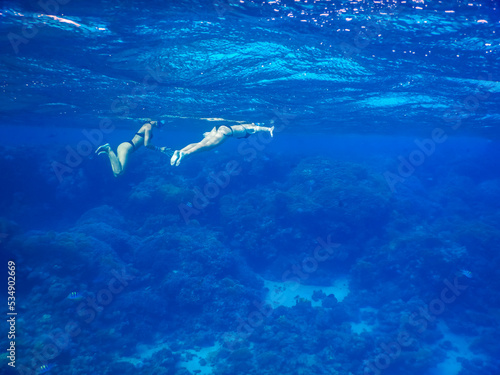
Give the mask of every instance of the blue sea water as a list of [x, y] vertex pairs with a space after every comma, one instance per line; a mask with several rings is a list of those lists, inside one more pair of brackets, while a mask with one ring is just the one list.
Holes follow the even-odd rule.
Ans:
[[[129, 0], [2, 0], [0, 10], [0, 242], [4, 286], [0, 286], [2, 314], [0, 374], [185, 375], [189, 374], [496, 375], [500, 373], [498, 330], [500, 319], [500, 126], [500, 7], [495, 0], [377, 0], [372, 1], [308, 0], [193, 0], [189, 1]], [[186, 158], [179, 167], [171, 166], [168, 156], [142, 147], [132, 154], [124, 174], [115, 179], [107, 155], [95, 155], [96, 148], [108, 141], [113, 149], [127, 141], [149, 120], [165, 121], [162, 129], [153, 128], [154, 144], [177, 150], [202, 138], [211, 128], [245, 122], [275, 127], [274, 138], [261, 132], [244, 139], [229, 139], [215, 149]]]

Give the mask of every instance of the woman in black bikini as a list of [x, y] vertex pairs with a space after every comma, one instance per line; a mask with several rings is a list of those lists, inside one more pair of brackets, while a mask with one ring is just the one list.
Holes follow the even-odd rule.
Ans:
[[164, 147], [159, 147], [152, 145], [151, 141], [153, 137], [152, 127], [161, 128], [162, 125], [156, 121], [149, 121], [143, 125], [130, 141], [122, 143], [118, 146], [116, 154], [110, 147], [109, 142], [99, 147], [96, 151], [98, 155], [105, 153], [108, 155], [115, 178], [123, 173], [127, 164], [129, 156], [135, 151], [143, 145], [149, 149], [161, 152], [171, 156], [172, 154], [171, 149]]
[[258, 132], [269, 132], [272, 138], [274, 127], [268, 127], [258, 126], [254, 124], [240, 124], [242, 125], [226, 126], [221, 126], [217, 129], [214, 127], [211, 132], [204, 133], [204, 139], [197, 143], [190, 144], [182, 149], [174, 151], [174, 152], [171, 158], [171, 165], [179, 166], [182, 159], [191, 154], [209, 150], [224, 142], [228, 137], [232, 136], [238, 139], [247, 137]]

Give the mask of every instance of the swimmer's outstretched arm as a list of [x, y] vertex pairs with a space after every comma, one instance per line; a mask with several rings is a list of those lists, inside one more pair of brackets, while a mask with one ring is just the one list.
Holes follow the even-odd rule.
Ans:
[[260, 126], [253, 123], [249, 124], [243, 124], [230, 127], [236, 129], [240, 126], [244, 127], [248, 134], [253, 134], [259, 132], [269, 132], [272, 138], [273, 136], [274, 126], [270, 127]]
[[145, 129], [144, 138], [144, 146], [149, 149], [155, 151], [161, 152], [169, 156], [173, 156], [173, 150], [169, 148], [165, 147], [159, 147], [152, 144], [151, 140], [152, 136], [152, 132], [151, 127]]
[[172, 156], [174, 151], [173, 149], [165, 147], [159, 147], [151, 144], [147, 144], [149, 145], [144, 146], [151, 150], [160, 152], [165, 154], [169, 156]]

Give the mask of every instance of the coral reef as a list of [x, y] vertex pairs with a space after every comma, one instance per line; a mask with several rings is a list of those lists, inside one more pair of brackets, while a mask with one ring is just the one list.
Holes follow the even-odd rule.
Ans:
[[[166, 166], [147, 155], [138, 160], [152, 162], [149, 171], [137, 168], [121, 181], [111, 179], [108, 169], [91, 168], [86, 162], [61, 184], [40, 167], [33, 177], [45, 197], [37, 202], [35, 187], [26, 185], [12, 163], [22, 166], [28, 162], [20, 150], [2, 149], [0, 163], [11, 177], [0, 200], [6, 216], [0, 220], [3, 256], [17, 259], [18, 273], [20, 351], [33, 354], [20, 361], [21, 368], [35, 370], [50, 347], [54, 351], [45, 362], [58, 365], [52, 371], [58, 374], [234, 374], [365, 374], [383, 370], [383, 374], [422, 374], [445, 362], [448, 353], [455, 353], [463, 374], [495, 374], [498, 369], [496, 334], [500, 304], [500, 279], [498, 247], [500, 240], [498, 205], [498, 178], [473, 174], [468, 165], [442, 172], [440, 168], [421, 180], [416, 178], [392, 195], [378, 170], [369, 164], [315, 157], [282, 159], [272, 155], [245, 162], [245, 172], [235, 177], [186, 224], [179, 211], [180, 204], [195, 209], [193, 196], [233, 159], [222, 153], [195, 171], [162, 172]], [[345, 278], [346, 298], [330, 293]], [[465, 350], [453, 341], [458, 336], [471, 342]], [[290, 292], [293, 303], [286, 306], [281, 298], [284, 291]], [[40, 166], [50, 156], [39, 153]], [[300, 286], [311, 288], [307, 299]], [[271, 280], [275, 290], [265, 289]]]

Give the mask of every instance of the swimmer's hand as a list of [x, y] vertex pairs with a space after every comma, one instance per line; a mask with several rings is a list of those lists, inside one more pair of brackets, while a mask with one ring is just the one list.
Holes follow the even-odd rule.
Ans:
[[169, 148], [165, 147], [158, 147], [150, 144], [145, 146], [151, 150], [160, 152], [165, 154], [169, 156], [172, 156], [173, 154], [173, 150]]

